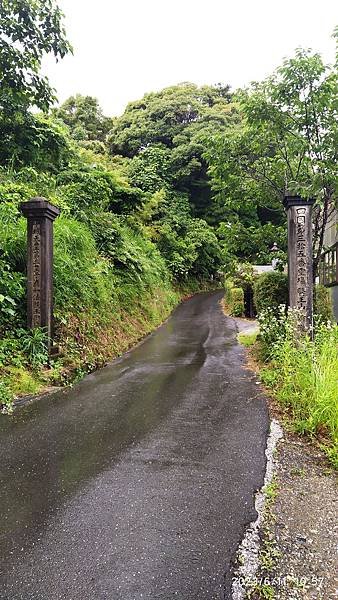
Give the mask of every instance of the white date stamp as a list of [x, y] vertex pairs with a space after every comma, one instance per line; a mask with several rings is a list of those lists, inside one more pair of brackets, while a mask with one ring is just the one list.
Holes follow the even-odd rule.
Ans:
[[306, 576], [300, 577], [291, 574], [289, 575], [274, 577], [261, 577], [239, 576], [233, 578], [233, 584], [240, 586], [243, 588], [262, 586], [268, 586], [280, 588], [284, 587], [287, 588], [293, 587], [306, 589], [315, 587], [317, 589], [323, 588], [324, 582], [324, 578], [315, 576], [307, 577]]

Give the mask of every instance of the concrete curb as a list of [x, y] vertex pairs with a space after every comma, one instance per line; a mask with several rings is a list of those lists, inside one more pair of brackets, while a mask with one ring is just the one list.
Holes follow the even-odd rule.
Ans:
[[283, 437], [283, 431], [278, 421], [273, 419], [270, 425], [270, 432], [265, 453], [267, 460], [265, 477], [263, 486], [257, 493], [255, 499], [255, 507], [258, 516], [255, 521], [251, 522], [237, 551], [237, 558], [240, 565], [234, 573], [232, 587], [232, 600], [245, 600], [247, 590], [254, 581], [259, 565], [260, 536], [259, 534], [264, 515], [264, 510], [266, 503], [265, 487], [272, 481], [275, 463], [274, 458], [274, 452], [279, 440]]

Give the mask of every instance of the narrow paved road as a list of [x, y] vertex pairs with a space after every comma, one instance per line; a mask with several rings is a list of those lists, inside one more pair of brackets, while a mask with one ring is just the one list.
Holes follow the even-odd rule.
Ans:
[[230, 598], [231, 563], [246, 526], [255, 516], [253, 498], [255, 490], [262, 485], [265, 466], [264, 454], [268, 427], [267, 408], [253, 377], [244, 367], [243, 350], [237, 345], [234, 323], [223, 316], [219, 303], [222, 293], [199, 294], [178, 307], [168, 321], [140, 345], [106, 368], [88, 377], [76, 387], [22, 408], [11, 417], [0, 417], [1, 445], [0, 473], [1, 477], [1, 600], [155, 600], [159, 599], [208, 600]]

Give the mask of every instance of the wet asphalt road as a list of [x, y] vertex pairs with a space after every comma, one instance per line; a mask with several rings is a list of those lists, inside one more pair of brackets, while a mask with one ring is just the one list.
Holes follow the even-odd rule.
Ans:
[[73, 388], [21, 408], [13, 417], [0, 417], [1, 453], [0, 469], [1, 549], [1, 600], [154, 600], [158, 599], [207, 600], [230, 598], [231, 563], [246, 526], [254, 517], [253, 494], [263, 483], [268, 418], [266, 404], [251, 373], [245, 370], [243, 351], [237, 344], [234, 321], [224, 317], [219, 304], [221, 293], [199, 294], [178, 307], [168, 321], [136, 348]]

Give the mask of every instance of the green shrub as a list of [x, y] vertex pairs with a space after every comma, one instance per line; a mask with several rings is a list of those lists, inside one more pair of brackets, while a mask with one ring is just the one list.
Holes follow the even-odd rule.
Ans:
[[220, 263], [219, 253], [217, 245], [217, 239], [209, 226], [201, 220], [197, 219], [190, 219], [183, 230], [174, 227], [166, 222], [158, 228], [159, 234], [157, 239], [157, 243], [161, 253], [165, 257], [168, 267], [174, 278], [178, 281], [183, 281], [194, 276], [200, 278], [204, 278], [216, 273]]
[[315, 315], [324, 321], [333, 321], [333, 311], [332, 300], [330, 290], [322, 285], [316, 285], [314, 292], [314, 311]]
[[43, 114], [34, 114], [28, 111], [24, 113], [14, 112], [10, 118], [2, 111], [0, 115], [0, 127], [2, 135], [0, 141], [0, 163], [18, 169], [25, 165], [32, 166], [40, 170], [54, 172], [65, 167], [74, 155], [69, 142], [69, 137], [66, 128]]
[[18, 331], [21, 347], [24, 354], [29, 364], [34, 370], [47, 364], [48, 360], [47, 337], [46, 332], [41, 328], [36, 327], [36, 328], [28, 330], [23, 329]]
[[299, 337], [295, 332], [294, 311], [289, 311], [289, 315], [284, 321], [284, 333], [279, 335], [270, 348], [270, 364], [261, 371], [261, 379], [267, 386], [271, 388], [277, 400], [289, 408], [295, 420], [296, 429], [302, 433], [317, 434], [325, 435], [329, 441], [325, 448], [332, 462], [338, 466], [338, 421], [337, 398], [338, 348], [338, 326], [322, 325], [317, 326], [316, 334], [313, 342], [308, 336]]
[[25, 224], [23, 219], [18, 220], [19, 214], [15, 206], [8, 202], [0, 203], [0, 332], [4, 333], [5, 330], [12, 328], [18, 325], [22, 324], [24, 318], [25, 294], [26, 243], [26, 235], [25, 231], [21, 226]]
[[203, 279], [215, 275], [221, 265], [221, 252], [216, 235], [207, 222], [202, 219], [192, 218], [191, 209], [186, 193], [166, 193], [164, 198], [160, 198], [159, 209], [163, 214], [155, 224], [153, 237], [175, 280], [183, 282], [192, 277]]
[[240, 317], [244, 315], [244, 290], [239, 287], [233, 287], [233, 283], [230, 281], [225, 281], [225, 301], [230, 314], [231, 315], [236, 317]]
[[13, 333], [4, 337], [0, 338], [0, 370], [7, 366], [11, 364], [15, 366], [22, 366], [24, 363], [24, 357], [20, 343], [17, 337], [14, 337]]
[[10, 266], [6, 260], [0, 259], [0, 331], [3, 331], [20, 323], [21, 319], [21, 310], [25, 295], [24, 278], [22, 274], [14, 272], [11, 270]]
[[254, 301], [258, 315], [262, 311], [267, 309], [278, 310], [278, 308], [281, 304], [286, 305], [288, 304], [288, 279], [286, 274], [275, 271], [264, 273], [258, 277], [254, 284]]
[[127, 213], [141, 204], [142, 198], [142, 192], [136, 188], [132, 188], [124, 178], [117, 172], [101, 168], [86, 167], [82, 164], [79, 167], [63, 171], [58, 175], [57, 180], [58, 187], [57, 194], [70, 206], [72, 213], [82, 220], [89, 221], [93, 213], [97, 211], [110, 210], [116, 213]]
[[231, 299], [231, 290], [234, 286], [233, 281], [229, 279], [225, 278], [224, 283], [224, 287], [225, 291], [224, 296], [224, 300], [226, 305], [229, 306]]
[[286, 307], [282, 304], [277, 308], [267, 308], [261, 311], [258, 316], [259, 328], [259, 333], [258, 337], [259, 343], [259, 353], [261, 359], [266, 360], [272, 357], [274, 352], [274, 345], [281, 342], [285, 339], [287, 323]]
[[28, 200], [32, 197], [36, 195], [35, 188], [28, 183], [20, 181], [15, 181], [7, 176], [4, 171], [0, 172], [0, 197], [1, 209], [3, 212], [5, 206], [10, 204], [12, 208], [10, 209], [18, 215], [19, 214], [18, 209], [20, 203]]
[[231, 315], [233, 316], [240, 317], [244, 315], [244, 292], [242, 288], [233, 288], [232, 290], [232, 294]]

